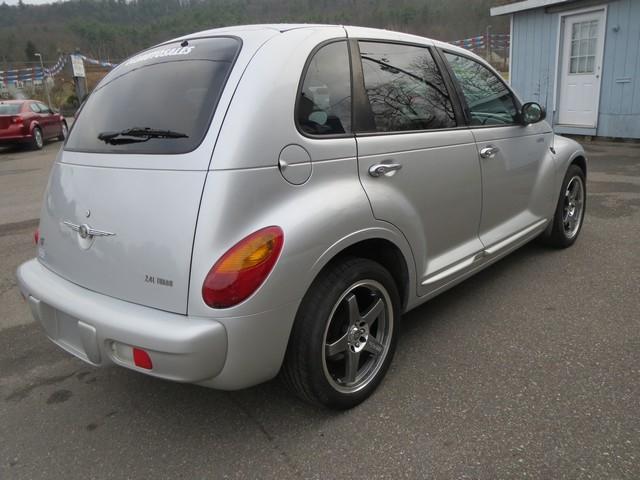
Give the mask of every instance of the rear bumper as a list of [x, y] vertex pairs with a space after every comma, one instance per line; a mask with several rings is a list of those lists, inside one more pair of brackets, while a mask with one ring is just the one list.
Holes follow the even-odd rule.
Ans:
[[[41, 323], [49, 338], [66, 351], [93, 365], [99, 366], [117, 364], [150, 375], [175, 381], [197, 383], [212, 379], [223, 370], [227, 354], [227, 333], [223, 324], [213, 319], [180, 315], [134, 304], [96, 293], [69, 282], [42, 266], [37, 260], [33, 259], [20, 266], [17, 271], [18, 284], [31, 309], [33, 316]], [[131, 350], [133, 346], [147, 350], [154, 366], [151, 370], [139, 368], [133, 362]]]
[[[94, 292], [68, 281], [46, 268], [35, 258], [21, 265], [16, 273], [20, 290], [27, 301], [36, 320], [42, 324], [48, 337], [60, 347], [86, 362], [96, 366], [116, 364], [148, 375], [175, 381], [193, 383], [224, 390], [242, 389], [268, 380], [277, 375], [282, 364], [294, 318], [298, 307], [298, 301], [289, 302], [270, 310], [245, 316], [212, 318], [181, 315], [139, 305]], [[133, 363], [131, 347], [140, 347], [148, 352], [153, 364], [152, 370], [139, 368]]]

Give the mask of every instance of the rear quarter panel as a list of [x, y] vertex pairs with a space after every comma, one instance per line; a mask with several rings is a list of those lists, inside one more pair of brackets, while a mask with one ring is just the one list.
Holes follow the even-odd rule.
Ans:
[[[213, 315], [217, 318], [250, 315], [269, 310], [286, 303], [300, 300], [317, 274], [335, 255], [348, 246], [369, 238], [383, 238], [389, 240], [401, 249], [409, 266], [411, 279], [416, 277], [412, 258], [406, 239], [392, 225], [374, 220], [367, 198], [359, 184], [355, 157], [321, 162], [314, 166], [312, 177], [303, 186], [295, 186], [284, 180], [277, 167], [209, 172], [199, 215], [193, 254], [189, 308], [189, 315]], [[284, 232], [284, 245], [279, 259], [269, 277], [253, 296], [237, 306], [226, 309], [211, 309], [202, 301], [201, 288], [206, 276], [216, 260], [241, 239], [259, 229], [271, 225], [280, 226]]]
[[[319, 259], [348, 236], [354, 244], [357, 240], [353, 233], [379, 225], [373, 217], [370, 205], [358, 178], [356, 142], [354, 137], [326, 139], [304, 137], [295, 127], [294, 114], [297, 91], [304, 65], [314, 48], [326, 40], [347, 38], [344, 29], [337, 27], [320, 27], [288, 31], [269, 40], [251, 62], [238, 86], [220, 134], [204, 189], [194, 246], [189, 305], [189, 314], [210, 315], [214, 312], [202, 300], [201, 287], [205, 277], [215, 261], [231, 247], [247, 235], [271, 224], [284, 228], [285, 242], [280, 259], [270, 277], [254, 296], [236, 307], [215, 311], [216, 316], [250, 315], [293, 300], [299, 300], [323, 264]], [[293, 185], [284, 179], [277, 165], [280, 153], [286, 145], [298, 145], [307, 151], [312, 161], [312, 174], [303, 185]], [[395, 240], [406, 242], [394, 227], [381, 221], [382, 229], [393, 233]], [[406, 246], [407, 259], [412, 258]]]

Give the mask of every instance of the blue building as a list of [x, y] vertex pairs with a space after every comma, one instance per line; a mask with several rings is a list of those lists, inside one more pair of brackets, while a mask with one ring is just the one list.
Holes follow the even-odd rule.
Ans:
[[510, 83], [523, 100], [536, 101], [545, 107], [557, 133], [640, 139], [640, 0], [526, 0], [490, 9], [492, 16], [511, 15]]

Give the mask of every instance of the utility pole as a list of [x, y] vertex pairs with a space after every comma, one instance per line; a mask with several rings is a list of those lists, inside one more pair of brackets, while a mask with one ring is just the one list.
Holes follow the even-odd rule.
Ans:
[[35, 53], [35, 56], [39, 57], [40, 61], [42, 76], [42, 80], [44, 87], [47, 99], [47, 101], [49, 108], [52, 108], [51, 100], [47, 83], [43, 63], [43, 58], [41, 54], [42, 53]]
[[491, 38], [490, 31], [492, 27], [491, 25], [487, 25], [485, 40], [486, 42], [486, 54], [487, 60], [490, 64], [491, 62]]

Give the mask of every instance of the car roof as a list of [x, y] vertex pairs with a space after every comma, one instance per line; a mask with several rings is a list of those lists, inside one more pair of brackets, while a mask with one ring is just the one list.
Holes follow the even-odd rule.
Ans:
[[328, 28], [342, 27], [341, 25], [319, 24], [291, 24], [283, 23], [279, 24], [273, 23], [275, 24], [250, 24], [244, 25], [228, 26], [197, 32], [198, 35], [218, 34], [221, 33], [234, 32], [239, 33], [247, 31], [265, 30], [269, 30], [283, 33], [291, 30], [308, 28], [311, 29], [327, 27]]
[[428, 43], [440, 48], [445, 48], [448, 50], [461, 53], [482, 60], [479, 56], [470, 51], [445, 42], [418, 35], [377, 28], [355, 26], [326, 24], [284, 23], [275, 23], [273, 24], [253, 24], [222, 27], [193, 33], [185, 36], [186, 37], [206, 36], [224, 34], [234, 34], [242, 38], [243, 32], [253, 32], [263, 30], [284, 33], [294, 30], [303, 29], [342, 28], [349, 34], [356, 37], [377, 39], [384, 40], [392, 40], [417, 43]]
[[25, 102], [29, 100], [19, 100], [11, 99], [9, 100], [0, 100], [0, 103], [5, 104], [20, 104]]

